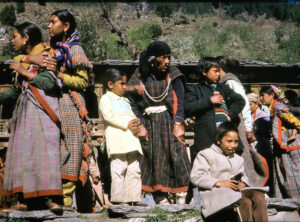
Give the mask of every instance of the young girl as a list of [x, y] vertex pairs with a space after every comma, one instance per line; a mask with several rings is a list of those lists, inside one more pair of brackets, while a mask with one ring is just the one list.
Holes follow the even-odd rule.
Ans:
[[274, 86], [272, 85], [263, 87], [260, 91], [261, 100], [264, 105], [268, 105], [271, 113], [272, 125], [272, 131], [274, 139], [273, 156], [275, 157], [275, 161], [274, 165], [278, 188], [283, 198], [300, 198], [300, 168], [298, 167], [300, 160], [300, 135], [298, 132], [295, 139], [291, 141], [288, 140], [292, 134], [293, 128], [300, 130], [300, 121], [294, 116], [290, 113], [284, 111], [287, 106], [282, 100], [275, 92], [279, 90]]
[[104, 83], [104, 88], [108, 91], [101, 98], [100, 103], [100, 107], [105, 123], [105, 135], [108, 155], [110, 159], [111, 175], [112, 180], [111, 187], [111, 202], [115, 204], [125, 203], [136, 204], [141, 201], [141, 172], [138, 159], [142, 155], [143, 155], [140, 143], [137, 135], [139, 131], [139, 121], [133, 113], [130, 106], [129, 101], [122, 96], [124, 95], [126, 86], [121, 74], [117, 69], [108, 69], [104, 75], [106, 79]]
[[[55, 196], [62, 195], [59, 148], [60, 141], [58, 94], [59, 90], [57, 80], [54, 74], [43, 69], [37, 66], [21, 63], [19, 57], [15, 57], [9, 68], [17, 73], [13, 87], [6, 91], [0, 94], [0, 103], [9, 102], [17, 100], [12, 120], [10, 136], [5, 165], [5, 170], [3, 190], [7, 193], [11, 193], [18, 194], [19, 199], [19, 203], [9, 210], [27, 210], [30, 199], [39, 197], [47, 202], [49, 209], [53, 211], [62, 211], [61, 206], [53, 202]], [[14, 27], [12, 43], [16, 52], [28, 55], [36, 55], [44, 51], [45, 49], [42, 43], [42, 34], [38, 27], [30, 23], [26, 22]], [[47, 108], [41, 103], [42, 99], [49, 107]]]
[[[242, 221], [268, 221], [267, 206], [264, 193], [249, 187], [249, 180], [244, 169], [244, 159], [235, 153], [238, 146], [239, 139], [238, 134], [238, 129], [230, 122], [224, 122], [216, 129], [216, 140], [214, 144], [198, 153], [193, 165], [191, 173], [191, 182], [196, 186], [200, 188], [200, 195], [202, 196], [204, 203], [204, 207], [202, 212], [205, 217], [211, 216], [207, 221], [222, 221], [226, 216], [225, 211], [220, 211], [234, 203], [241, 197], [239, 209], [242, 217]], [[213, 214], [218, 212], [220, 214]]]

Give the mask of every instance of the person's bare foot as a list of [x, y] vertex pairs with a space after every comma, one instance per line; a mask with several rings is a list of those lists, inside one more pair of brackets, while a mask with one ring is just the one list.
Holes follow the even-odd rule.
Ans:
[[28, 206], [25, 204], [18, 204], [11, 207], [12, 208], [3, 209], [2, 213], [3, 212], [7, 212], [22, 211], [26, 211], [28, 210]]
[[63, 207], [60, 205], [56, 203], [53, 202], [49, 204], [48, 207], [51, 212], [55, 213], [59, 213], [63, 212]]

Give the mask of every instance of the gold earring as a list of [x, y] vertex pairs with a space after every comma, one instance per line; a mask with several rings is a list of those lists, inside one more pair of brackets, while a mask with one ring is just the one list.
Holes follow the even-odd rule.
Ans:
[[24, 40], [23, 45], [26, 45], [26, 41], [25, 42]]

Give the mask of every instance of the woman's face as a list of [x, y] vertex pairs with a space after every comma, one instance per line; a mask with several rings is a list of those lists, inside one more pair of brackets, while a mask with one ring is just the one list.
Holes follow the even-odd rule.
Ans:
[[270, 95], [266, 93], [263, 93], [260, 98], [261, 101], [263, 105], [269, 105], [273, 102], [274, 98], [274, 93], [271, 93]]
[[64, 29], [66, 28], [65, 26], [61, 21], [56, 15], [51, 15], [50, 20], [48, 25], [48, 29], [50, 37], [60, 36], [61, 35], [66, 31], [68, 31]]
[[250, 105], [251, 113], [254, 113], [258, 107], [258, 104], [254, 102], [250, 102]]
[[220, 140], [222, 141], [218, 141], [218, 144], [223, 151], [226, 156], [232, 155], [235, 151], [238, 146], [238, 133], [234, 131], [230, 131], [225, 134], [225, 136]]
[[26, 43], [28, 40], [28, 35], [25, 35], [23, 38], [20, 33], [15, 29], [13, 32], [13, 40], [12, 38], [11, 42], [13, 45], [15, 51], [20, 52], [20, 51], [24, 51], [26, 47]]

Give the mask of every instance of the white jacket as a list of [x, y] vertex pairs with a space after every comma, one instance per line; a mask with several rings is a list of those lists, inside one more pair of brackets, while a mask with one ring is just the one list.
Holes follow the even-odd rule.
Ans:
[[248, 99], [245, 93], [245, 90], [242, 84], [234, 80], [227, 80], [225, 84], [230, 88], [243, 97], [246, 103], [242, 111], [242, 115], [244, 122], [244, 124], [246, 131], [251, 131], [253, 128], [253, 122], [251, 114], [250, 104]]
[[99, 107], [104, 118], [105, 134], [106, 143], [107, 151], [109, 157], [113, 154], [123, 154], [135, 151], [137, 151], [142, 155], [143, 155], [140, 142], [137, 136], [134, 136], [128, 127], [128, 122], [136, 117], [132, 111], [129, 101], [125, 97], [121, 97], [109, 91], [101, 97]]

